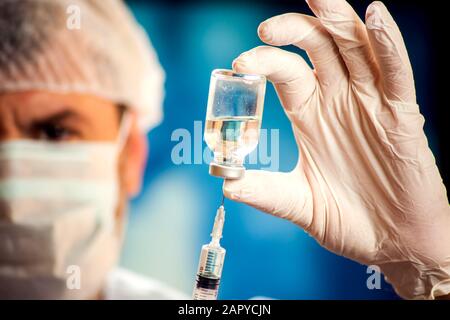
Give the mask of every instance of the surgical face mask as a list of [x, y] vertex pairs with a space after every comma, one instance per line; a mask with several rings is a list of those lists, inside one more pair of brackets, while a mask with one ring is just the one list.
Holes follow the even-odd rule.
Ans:
[[118, 157], [128, 131], [128, 118], [126, 115], [122, 124], [118, 141], [110, 143], [62, 143], [40, 142], [23, 140], [0, 143], [0, 298], [27, 299], [78, 299], [94, 297], [100, 290], [106, 275], [116, 262], [120, 248], [121, 239], [116, 230], [115, 219], [119, 196]]

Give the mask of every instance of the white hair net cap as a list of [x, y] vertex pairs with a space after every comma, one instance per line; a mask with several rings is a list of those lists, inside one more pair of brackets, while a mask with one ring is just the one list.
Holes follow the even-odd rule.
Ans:
[[137, 112], [139, 125], [143, 130], [147, 130], [159, 123], [162, 117], [162, 106], [164, 73], [148, 38], [121, 0], [0, 0], [0, 92], [35, 90], [47, 90], [60, 93], [76, 93], [91, 94], [123, 104]]

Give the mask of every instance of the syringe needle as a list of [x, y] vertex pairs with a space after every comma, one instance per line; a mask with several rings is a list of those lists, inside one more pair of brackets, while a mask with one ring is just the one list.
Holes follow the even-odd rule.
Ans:
[[223, 193], [222, 197], [221, 206], [225, 205], [224, 204], [225, 197]]

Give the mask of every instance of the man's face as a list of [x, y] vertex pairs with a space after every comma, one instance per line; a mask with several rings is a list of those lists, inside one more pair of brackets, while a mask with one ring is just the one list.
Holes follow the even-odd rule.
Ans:
[[[31, 91], [29, 92], [7, 93], [0, 93], [0, 143], [13, 140], [26, 139], [55, 143], [66, 142], [74, 143], [81, 142], [104, 142], [117, 143], [121, 121], [122, 108], [112, 102], [89, 95], [73, 94], [59, 94], [42, 91]], [[146, 145], [145, 138], [133, 124], [123, 150], [120, 155], [118, 169], [120, 181], [120, 197], [116, 215], [117, 224], [120, 229], [127, 198], [139, 191], [142, 173], [145, 165], [146, 155]]]
[[10, 93], [0, 94], [0, 142], [18, 139], [29, 139], [54, 142], [79, 142], [88, 141], [113, 142], [117, 138], [120, 122], [121, 112], [119, 107], [111, 102], [87, 95], [69, 94], [56, 94], [45, 92], [25, 92], [23, 93]]

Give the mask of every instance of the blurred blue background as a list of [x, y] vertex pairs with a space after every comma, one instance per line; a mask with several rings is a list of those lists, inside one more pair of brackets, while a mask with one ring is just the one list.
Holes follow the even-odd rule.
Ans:
[[[165, 121], [150, 133], [150, 155], [142, 194], [132, 202], [128, 228], [121, 264], [129, 269], [161, 280], [191, 295], [201, 245], [208, 242], [215, 211], [221, 199], [221, 180], [208, 176], [208, 164], [175, 165], [171, 159], [172, 148], [178, 143], [171, 140], [172, 132], [178, 128], [186, 128], [192, 136], [192, 156], [195, 143], [203, 143], [202, 132], [194, 132], [194, 121], [204, 121], [210, 73], [214, 68], [230, 68], [232, 60], [242, 52], [261, 44], [256, 33], [258, 23], [271, 16], [291, 11], [311, 13], [302, 0], [295, 4], [288, 2], [204, 2], [178, 3], [127, 1], [138, 20], [148, 32], [166, 73], [166, 96], [164, 104]], [[264, 296], [280, 299], [397, 299], [393, 289], [383, 281], [381, 290], [368, 290], [366, 284], [367, 277], [366, 267], [328, 252], [320, 246], [297, 226], [240, 204], [226, 201], [227, 217], [224, 234], [223, 245], [227, 250], [220, 295], [220, 299], [248, 299], [255, 296]], [[431, 58], [427, 35], [429, 34], [427, 18], [417, 6], [399, 4], [390, 7], [403, 33], [414, 68], [419, 103], [426, 118], [426, 132], [435, 155], [439, 159], [439, 141], [433, 124], [435, 120], [428, 64]], [[280, 171], [290, 171], [297, 161], [297, 149], [290, 127], [272, 86], [268, 84], [262, 128], [279, 128], [280, 150]], [[358, 1], [357, 11], [363, 16], [368, 1]], [[306, 57], [299, 49], [287, 48]]]

